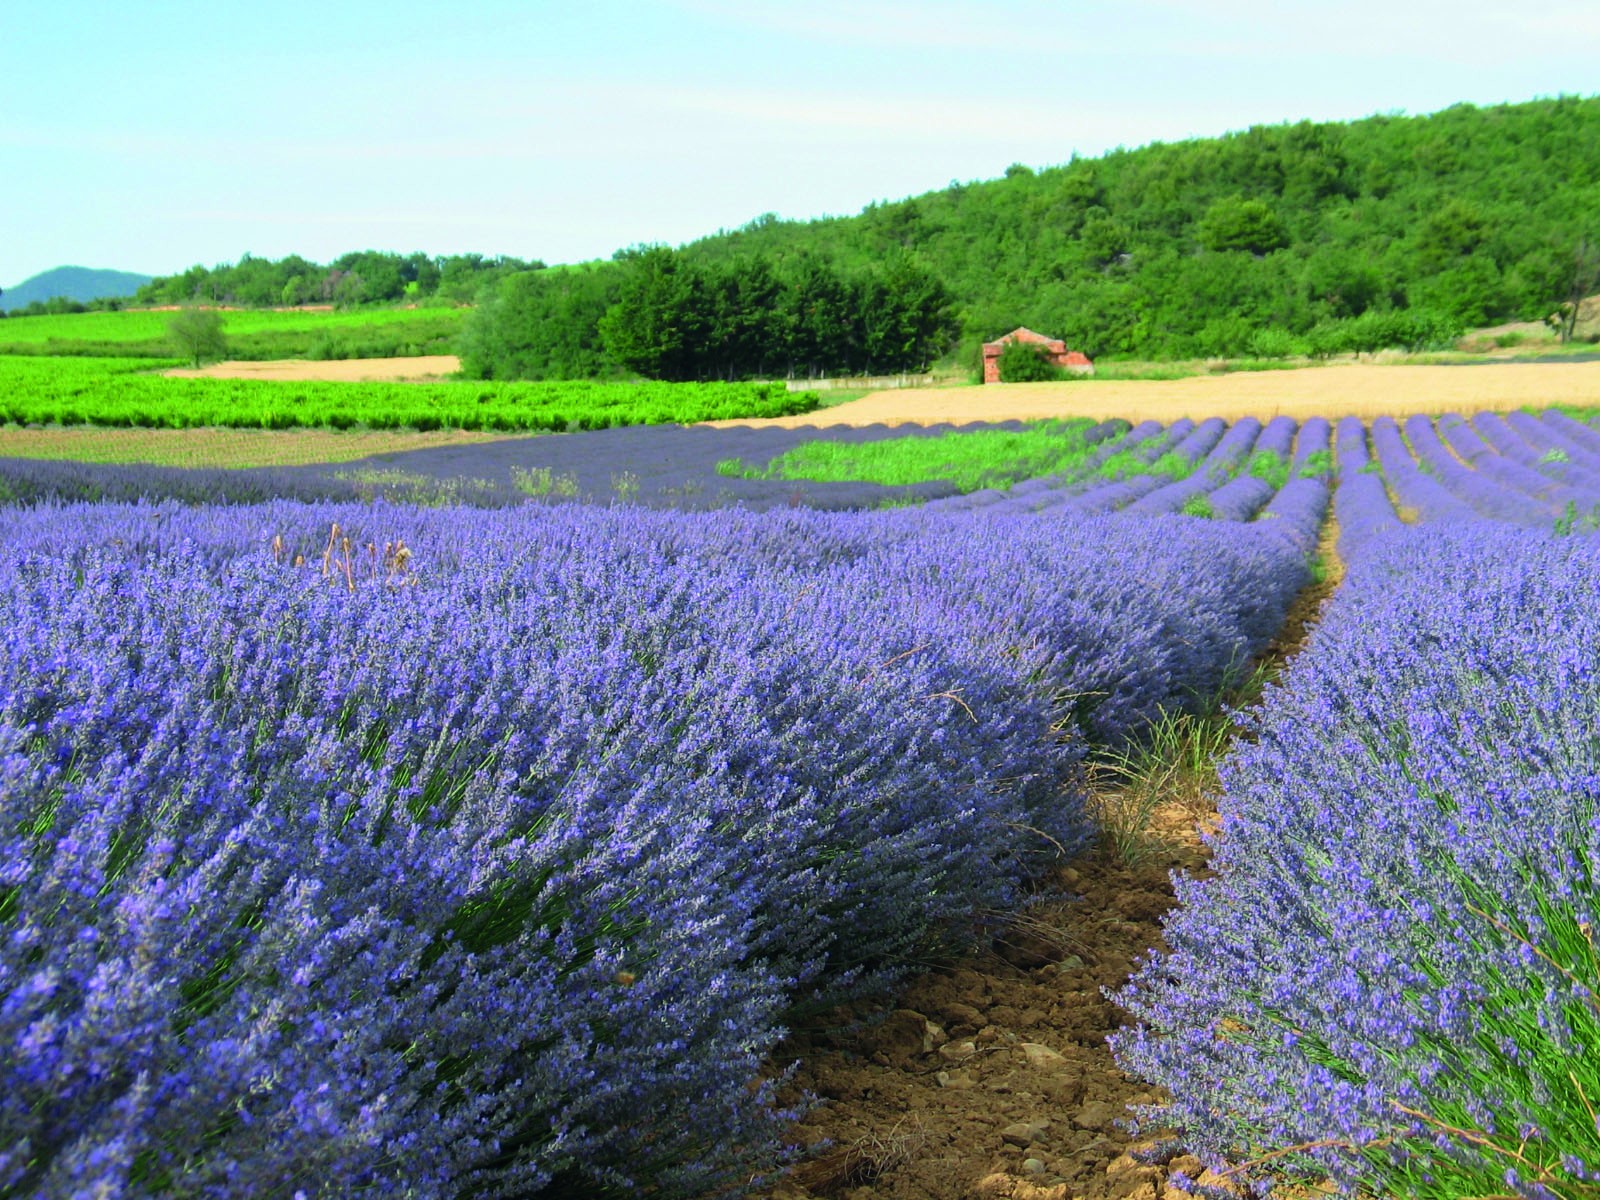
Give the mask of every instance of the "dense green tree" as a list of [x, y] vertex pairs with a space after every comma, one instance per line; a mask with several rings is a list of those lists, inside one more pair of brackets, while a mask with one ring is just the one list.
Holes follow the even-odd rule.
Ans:
[[855, 322], [856, 296], [849, 284], [819, 256], [805, 254], [794, 263], [782, 301], [787, 315], [786, 326], [789, 336], [785, 365], [786, 373], [817, 377], [833, 371], [846, 370], [859, 358]]
[[1261, 200], [1234, 196], [1222, 199], [1212, 204], [1197, 223], [1196, 235], [1203, 246], [1214, 251], [1245, 250], [1255, 254], [1265, 254], [1288, 245], [1287, 232], [1270, 205]]
[[1600, 286], [1600, 246], [1587, 237], [1580, 237], [1570, 256], [1568, 268], [1563, 274], [1565, 286], [1561, 301], [1545, 320], [1556, 328], [1560, 341], [1565, 344], [1571, 341], [1585, 302]]
[[[730, 380], [753, 376], [764, 376], [786, 365], [791, 335], [791, 314], [782, 301], [783, 284], [767, 260], [743, 256], [725, 264], [705, 268], [701, 280], [705, 310], [700, 323], [701, 355], [716, 377]], [[697, 363], [697, 374], [704, 375], [704, 363]]]
[[1000, 382], [1041, 382], [1062, 379], [1065, 373], [1051, 359], [1045, 346], [1012, 340], [1003, 347], [997, 361]]
[[599, 322], [599, 332], [610, 357], [621, 366], [649, 378], [677, 381], [693, 379], [700, 374], [703, 340], [711, 325], [705, 282], [701, 274], [686, 264], [680, 252], [658, 245], [644, 250], [630, 261], [616, 300]]
[[506, 276], [486, 296], [469, 318], [458, 342], [463, 375], [478, 379], [561, 379], [601, 377], [618, 371], [607, 355], [599, 330], [600, 319], [619, 296], [621, 269], [609, 264], [595, 266], [519, 272]]
[[920, 371], [954, 347], [956, 329], [951, 296], [941, 281], [928, 269], [906, 253], [891, 254], [880, 270], [869, 277], [860, 292], [859, 317], [864, 367], [870, 372]]

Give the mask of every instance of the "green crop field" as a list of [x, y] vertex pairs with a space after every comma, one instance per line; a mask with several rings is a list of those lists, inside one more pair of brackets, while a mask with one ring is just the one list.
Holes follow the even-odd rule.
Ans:
[[31, 357], [0, 357], [0, 424], [166, 428], [217, 427], [271, 429], [559, 430], [795, 415], [818, 407], [815, 393], [788, 393], [783, 384], [534, 382], [390, 383], [169, 378], [144, 372], [141, 360]]
[[1095, 424], [1087, 419], [1062, 422], [1047, 421], [1021, 432], [987, 431], [952, 433], [935, 438], [909, 437], [866, 443], [819, 441], [804, 443], [774, 459], [764, 470], [753, 470], [735, 458], [718, 464], [719, 472], [732, 476], [821, 481], [858, 481], [889, 485], [901, 485], [946, 479], [966, 491], [984, 487], [1007, 487], [1021, 479], [1073, 471], [1085, 463], [1097, 447], [1084, 436]]
[[[222, 313], [231, 358], [255, 360], [297, 357], [320, 359], [406, 356], [454, 352], [454, 340], [470, 309], [441, 307], [421, 309], [389, 308], [341, 311], [287, 310], [237, 310]], [[126, 310], [122, 311], [6, 318], [0, 321], [0, 354], [26, 354], [168, 358], [173, 354], [167, 331], [171, 311]]]

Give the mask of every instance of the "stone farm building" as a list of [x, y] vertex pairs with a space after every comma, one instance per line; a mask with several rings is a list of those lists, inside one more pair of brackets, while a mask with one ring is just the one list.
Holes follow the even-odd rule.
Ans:
[[1068, 351], [1062, 339], [1052, 339], [1022, 326], [994, 341], [983, 343], [984, 384], [1000, 382], [999, 369], [999, 358], [1007, 343], [1020, 342], [1043, 346], [1049, 361], [1073, 374], [1091, 376], [1094, 370], [1091, 360], [1080, 351]]

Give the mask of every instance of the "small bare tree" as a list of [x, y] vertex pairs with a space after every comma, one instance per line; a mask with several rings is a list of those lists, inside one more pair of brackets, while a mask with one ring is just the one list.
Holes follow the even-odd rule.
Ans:
[[185, 358], [192, 360], [195, 368], [199, 368], [204, 358], [220, 359], [226, 356], [227, 348], [223, 318], [217, 310], [194, 307], [186, 307], [173, 314], [167, 324], [168, 335], [175, 349]]
[[1586, 237], [1580, 237], [1573, 254], [1573, 265], [1566, 297], [1553, 313], [1546, 317], [1546, 323], [1556, 330], [1561, 344], [1569, 343], [1574, 335], [1584, 302], [1600, 287], [1600, 246]]

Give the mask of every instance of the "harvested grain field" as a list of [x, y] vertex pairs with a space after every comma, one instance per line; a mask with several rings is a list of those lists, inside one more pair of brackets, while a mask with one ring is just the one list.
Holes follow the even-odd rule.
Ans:
[[164, 375], [177, 378], [262, 379], [297, 381], [434, 381], [451, 376], [459, 370], [459, 359], [452, 355], [332, 360], [309, 360], [295, 359], [260, 361], [228, 361], [197, 369], [186, 368], [167, 370]]
[[1498, 362], [1455, 366], [1341, 364], [1332, 366], [1153, 381], [1095, 381], [958, 386], [881, 392], [809, 415], [739, 423], [793, 427], [808, 424], [879, 424], [1030, 420], [1070, 417], [1152, 419], [1167, 423], [1181, 418], [1266, 419], [1282, 414], [1297, 418], [1426, 414], [1509, 410], [1560, 404], [1600, 407], [1600, 362]]

